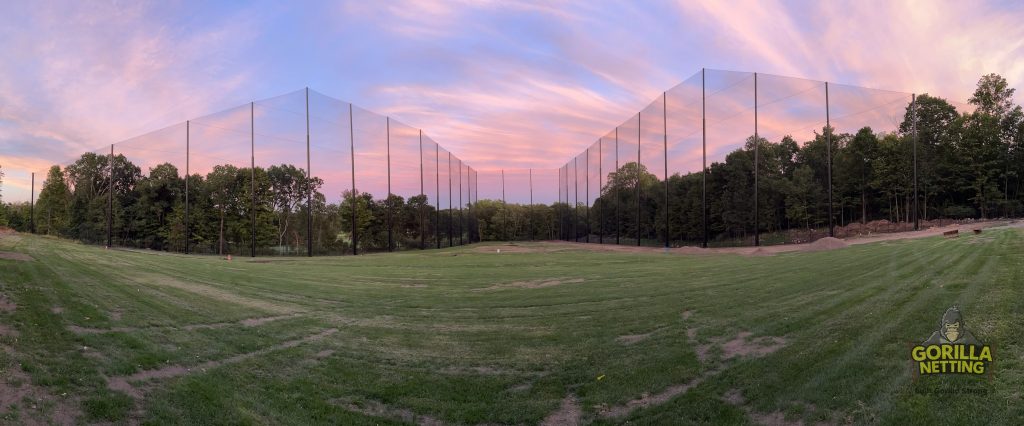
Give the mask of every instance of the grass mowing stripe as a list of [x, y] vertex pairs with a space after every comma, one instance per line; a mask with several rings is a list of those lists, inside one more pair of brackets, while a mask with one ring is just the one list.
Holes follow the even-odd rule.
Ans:
[[[336, 258], [260, 258], [265, 262], [108, 250], [34, 236], [0, 237], [0, 247], [13, 247], [36, 258], [30, 262], [5, 262], [0, 271], [0, 288], [18, 304], [18, 311], [0, 314], [0, 324], [19, 330], [20, 338], [0, 340], [11, 347], [10, 361], [25, 363], [33, 385], [53, 392], [72, 392], [83, 421], [171, 423], [387, 423], [409, 418], [428, 418], [451, 423], [535, 424], [559, 407], [567, 394], [577, 395], [584, 423], [669, 423], [754, 422], [766, 415], [802, 422], [905, 423], [918, 422], [1017, 423], [1024, 377], [1011, 368], [1024, 369], [1021, 288], [1024, 265], [1015, 254], [1024, 251], [1024, 238], [1020, 229], [1002, 229], [957, 239], [938, 238], [859, 245], [840, 250], [759, 257], [588, 251], [589, 247], [552, 243], [520, 244], [516, 253], [497, 253], [487, 244], [433, 251]], [[926, 338], [944, 309], [957, 300], [968, 308], [968, 327], [998, 346], [1000, 371], [984, 396], [961, 395], [953, 402], [932, 390], [976, 386], [968, 377], [910, 382], [905, 343]], [[327, 327], [339, 330], [314, 344], [268, 352], [206, 371], [146, 383], [145, 399], [137, 405], [105, 387], [104, 375], [128, 375], [169, 365], [194, 366], [259, 350]], [[616, 420], [600, 418], [602, 410], [693, 380], [719, 368], [723, 370], [690, 390]], [[776, 352], [725, 358], [724, 344], [742, 333], [786, 339]], [[246, 327], [237, 321], [274, 314], [259, 307], [284, 307], [301, 315]], [[66, 330], [68, 326], [117, 327], [116, 332], [77, 335]], [[542, 288], [508, 287], [537, 280], [560, 281]], [[746, 402], [732, 406], [721, 398], [736, 389]], [[984, 411], [989, 400], [1007, 402]]]

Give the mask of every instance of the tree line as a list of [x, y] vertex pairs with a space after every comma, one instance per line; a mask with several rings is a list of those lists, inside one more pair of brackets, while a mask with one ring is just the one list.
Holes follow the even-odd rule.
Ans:
[[[329, 203], [322, 192], [323, 180], [290, 163], [250, 169], [218, 164], [208, 174], [183, 176], [175, 166], [164, 162], [144, 172], [123, 155], [111, 157], [88, 153], [66, 167], [52, 166], [47, 174], [31, 217], [27, 203], [0, 203], [0, 222], [18, 230], [65, 237], [98, 244], [106, 243], [109, 216], [113, 245], [170, 251], [230, 254], [248, 254], [254, 245], [258, 254], [331, 254], [438, 247], [485, 240], [567, 239], [656, 245], [667, 239], [675, 245], [696, 244], [704, 238], [705, 212], [710, 240], [724, 244], [748, 244], [755, 231], [765, 235], [767, 242], [794, 242], [793, 235], [822, 231], [829, 223], [828, 175], [832, 175], [832, 221], [842, 228], [879, 221], [907, 224], [916, 217], [921, 220], [1014, 217], [1024, 214], [1020, 177], [1024, 171], [1024, 112], [1013, 100], [1014, 90], [997, 74], [982, 76], [970, 101], [976, 110], [960, 114], [946, 99], [922, 94], [907, 109], [897, 131], [885, 133], [865, 127], [850, 135], [825, 127], [806, 142], [787, 136], [776, 142], [750, 136], [743, 146], [701, 172], [675, 174], [662, 181], [637, 162], [626, 163], [608, 175], [595, 202], [524, 205], [481, 199], [453, 209], [436, 209], [426, 195], [377, 199], [367, 192], [344, 191], [338, 203]], [[757, 217], [754, 210], [755, 147], [757, 151]], [[915, 173], [918, 198], [914, 203]]]

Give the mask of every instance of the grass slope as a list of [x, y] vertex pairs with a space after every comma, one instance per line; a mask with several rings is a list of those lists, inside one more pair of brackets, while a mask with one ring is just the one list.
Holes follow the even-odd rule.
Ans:
[[[529, 243], [497, 255], [490, 245], [355, 257], [238, 259], [230, 262], [214, 258], [109, 250], [34, 236], [0, 235], [0, 250], [32, 255], [33, 261], [0, 259], [0, 327], [0, 368], [5, 374], [0, 419], [13, 423], [50, 421], [221, 424], [424, 424], [533, 423], [579, 420], [583, 423], [749, 423], [1024, 424], [1024, 255], [1024, 231], [1006, 228], [957, 239], [932, 238], [861, 245], [834, 251], [757, 257], [595, 252], [568, 245]], [[912, 379], [908, 344], [926, 339], [947, 307], [960, 303], [970, 331], [996, 349], [996, 372], [991, 378], [942, 376]]]

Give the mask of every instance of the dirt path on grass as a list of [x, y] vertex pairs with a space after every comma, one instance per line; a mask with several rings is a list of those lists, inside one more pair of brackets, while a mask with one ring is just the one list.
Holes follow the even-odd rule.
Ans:
[[373, 417], [381, 417], [404, 423], [413, 424], [420, 426], [442, 426], [447, 424], [437, 419], [426, 415], [419, 415], [408, 409], [402, 408], [396, 408], [375, 400], [362, 400], [358, 402], [338, 399], [330, 401], [334, 404], [342, 407], [349, 411]]
[[252, 352], [235, 355], [225, 359], [208, 361], [199, 365], [188, 367], [177, 365], [166, 366], [158, 369], [142, 371], [128, 376], [112, 377], [107, 379], [108, 389], [123, 392], [136, 399], [141, 399], [144, 393], [131, 382], [144, 382], [155, 379], [168, 379], [188, 374], [194, 371], [204, 371], [225, 365], [237, 363], [243, 361], [275, 351], [295, 347], [304, 343], [320, 340], [334, 333], [338, 330], [333, 328], [299, 339], [289, 341]]
[[554, 411], [544, 418], [540, 424], [543, 426], [574, 426], [579, 425], [582, 414], [581, 408], [578, 401], [574, 395], [568, 395], [562, 401], [558, 409]]
[[[941, 236], [946, 232], [956, 230], [961, 235], [971, 234], [976, 230], [1011, 228], [1024, 228], [1024, 220], [993, 220], [962, 224], [954, 224], [915, 231], [887, 233], [853, 237], [845, 239], [826, 237], [811, 243], [762, 246], [701, 248], [697, 247], [675, 247], [671, 248], [623, 245], [567, 242], [558, 240], [552, 240], [535, 243], [528, 247], [519, 246], [513, 253], [549, 252], [570, 249], [585, 250], [595, 252], [638, 253], [664, 253], [680, 255], [707, 254], [737, 254], [749, 256], [762, 256], [793, 252], [808, 252], [832, 250], [854, 245], [900, 240]], [[494, 253], [496, 248], [502, 248], [502, 254], [506, 252], [506, 245], [485, 245], [474, 250], [483, 253]]]
[[[609, 406], [604, 404], [596, 407], [596, 415], [601, 418], [615, 420], [626, 417], [636, 410], [661, 405], [687, 392], [731, 367], [729, 361], [735, 358], [744, 358], [748, 359], [765, 357], [785, 347], [788, 342], [785, 337], [769, 336], [754, 336], [750, 331], [741, 331], [731, 338], [720, 336], [710, 338], [706, 344], [702, 344], [696, 339], [700, 328], [689, 322], [694, 313], [690, 310], [683, 310], [680, 315], [690, 347], [694, 350], [700, 363], [709, 367], [684, 383], [671, 385], [657, 392], [646, 392], [620, 405]], [[559, 407], [550, 413], [540, 424], [546, 425], [579, 424], [583, 416], [582, 410], [574, 394], [570, 393], [562, 401]], [[671, 327], [665, 325], [645, 334], [620, 336], [615, 339], [620, 344], [629, 345], [647, 339], [652, 334]], [[716, 360], [721, 362], [717, 364], [710, 363]]]

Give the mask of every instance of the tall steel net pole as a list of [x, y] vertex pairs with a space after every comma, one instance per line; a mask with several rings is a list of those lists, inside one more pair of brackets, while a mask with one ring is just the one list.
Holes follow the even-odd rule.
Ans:
[[306, 123], [306, 139], [307, 171], [306, 175], [307, 183], [306, 187], [307, 193], [307, 233], [306, 237], [307, 253], [307, 257], [312, 257], [313, 253], [312, 248], [312, 194], [313, 190], [312, 185], [312, 181], [310, 153], [310, 129], [309, 106], [309, 89], [307, 86], [305, 95]]
[[578, 197], [578, 156], [573, 158], [574, 182], [574, 208], [573, 227], [573, 232], [574, 242], [579, 242], [579, 233], [578, 229], [579, 215], [578, 206], [579, 208]]
[[504, 218], [503, 223], [503, 230], [504, 236], [506, 240], [511, 240], [511, 236], [508, 230], [508, 209], [505, 192], [505, 176], [504, 169], [501, 169], [501, 179], [502, 201], [502, 209]]
[[359, 198], [356, 187], [356, 180], [354, 150], [353, 106], [350, 102], [349, 107], [350, 151], [351, 175], [351, 192], [352, 202], [351, 221], [352, 243], [352, 251], [353, 255], [358, 255], [358, 239], [357, 216], [357, 211], [359, 203]]
[[585, 189], [585, 197], [586, 213], [585, 217], [586, 223], [585, 230], [586, 234], [585, 238], [585, 242], [590, 243], [590, 212], [589, 189], [590, 178], [589, 177], [589, 166], [590, 148], [588, 147], [585, 152], [586, 157], [585, 166], [585, 176], [586, 180]]
[[35, 172], [31, 173], [30, 196], [30, 207], [29, 228], [31, 234], [36, 232], [35, 226], [34, 205], [35, 190], [34, 192], [34, 180]]
[[453, 247], [453, 222], [452, 193], [451, 158], [451, 154], [452, 153], [448, 152], [448, 156], [447, 175], [448, 175], [449, 199], [448, 211], [449, 215], [448, 224], [448, 239], [449, 247]]
[[759, 197], [758, 192], [759, 188], [758, 184], [759, 174], [759, 144], [760, 146], [758, 131], [758, 74], [754, 72], [754, 201], [754, 246], [760, 246], [759, 229]]
[[918, 179], [918, 139], [917, 128], [916, 99], [916, 94], [912, 94], [911, 110], [912, 116], [913, 159], [914, 199], [914, 214], [913, 212], [914, 228], [915, 231], [919, 230], [919, 210]]
[[535, 235], [533, 223], [533, 217], [534, 207], [533, 196], [532, 173], [532, 167], [528, 171], [528, 178], [530, 202], [527, 216], [527, 220], [529, 232], [529, 238], [531, 241], [535, 239]]
[[189, 196], [190, 164], [190, 121], [186, 121], [186, 157], [185, 180], [185, 254], [190, 254], [190, 248], [191, 232], [190, 223], [190, 200]]
[[387, 178], [386, 218], [388, 230], [387, 232], [388, 238], [388, 251], [390, 252], [394, 251], [393, 231], [392, 206], [392, 201], [391, 197], [392, 193], [391, 186], [391, 172], [390, 149], [390, 118], [386, 116], [386, 132]]
[[[621, 222], [619, 209], [620, 200], [619, 185], [615, 185], [615, 211], [616, 233], [616, 245], [620, 244]], [[621, 177], [619, 167], [619, 161], [618, 157], [619, 147], [618, 126], [615, 129], [615, 172], [620, 182], [621, 182]]]
[[252, 101], [250, 111], [250, 142], [251, 164], [250, 171], [251, 189], [251, 204], [250, 208], [251, 222], [251, 250], [250, 257], [255, 257], [256, 253], [256, 195], [255, 172], [254, 136], [254, 103]]
[[[114, 154], [114, 145], [111, 143], [110, 150], [110, 154], [108, 158], [109, 177], [108, 188], [108, 203], [107, 226], [107, 236], [106, 247], [112, 247], [112, 220], [113, 194], [115, 189], [114, 180], [113, 158]], [[49, 229], [47, 229], [47, 230], [49, 234]]]
[[706, 105], [705, 82], [705, 70], [703, 67], [701, 71], [702, 95], [702, 185], [702, 216], [703, 238], [702, 247], [707, 248], [709, 240], [708, 218], [707, 195], [707, 177], [708, 173], [707, 162], [706, 133]]
[[435, 217], [435, 221], [434, 225], [435, 231], [436, 248], [441, 249], [440, 226], [440, 221], [439, 184], [439, 147], [435, 142]]
[[663, 218], [665, 234], [664, 248], [670, 248], [669, 223], [669, 191], [668, 166], [667, 143], [667, 92], [663, 92], [663, 149], [664, 171], [663, 177], [664, 179], [664, 213]]
[[463, 166], [461, 158], [458, 162], [459, 186], [459, 214], [459, 241], [460, 245], [465, 245], [464, 239], [465, 229], [464, 225], [463, 202], [462, 196], [463, 196], [462, 174]]
[[641, 167], [641, 133], [642, 125], [640, 112], [637, 113], [638, 120], [638, 135], [637, 152], [636, 175], [636, 230], [637, 246], [641, 246], [641, 182], [642, 178]]
[[[604, 182], [602, 170], [603, 160], [603, 138], [599, 138], [598, 145], [598, 190], [599, 188], [598, 199], [602, 198], [603, 192], [603, 188]], [[606, 203], [604, 201], [598, 213], [599, 227], [599, 234], [598, 236], [599, 244], [603, 244], [604, 224], [604, 212]]]
[[827, 174], [828, 196], [828, 208], [829, 236], [834, 237], [833, 197], [832, 186], [832, 157], [831, 153], [832, 141], [832, 129], [830, 125], [830, 112], [829, 97], [828, 82], [825, 82], [826, 116], [826, 138]]
[[425, 249], [425, 236], [427, 231], [426, 226], [426, 206], [428, 202], [426, 198], [424, 180], [423, 150], [422, 135], [422, 130], [419, 130], [419, 155], [420, 177], [420, 193], [424, 198], [423, 203], [420, 207], [420, 248], [421, 250]]

